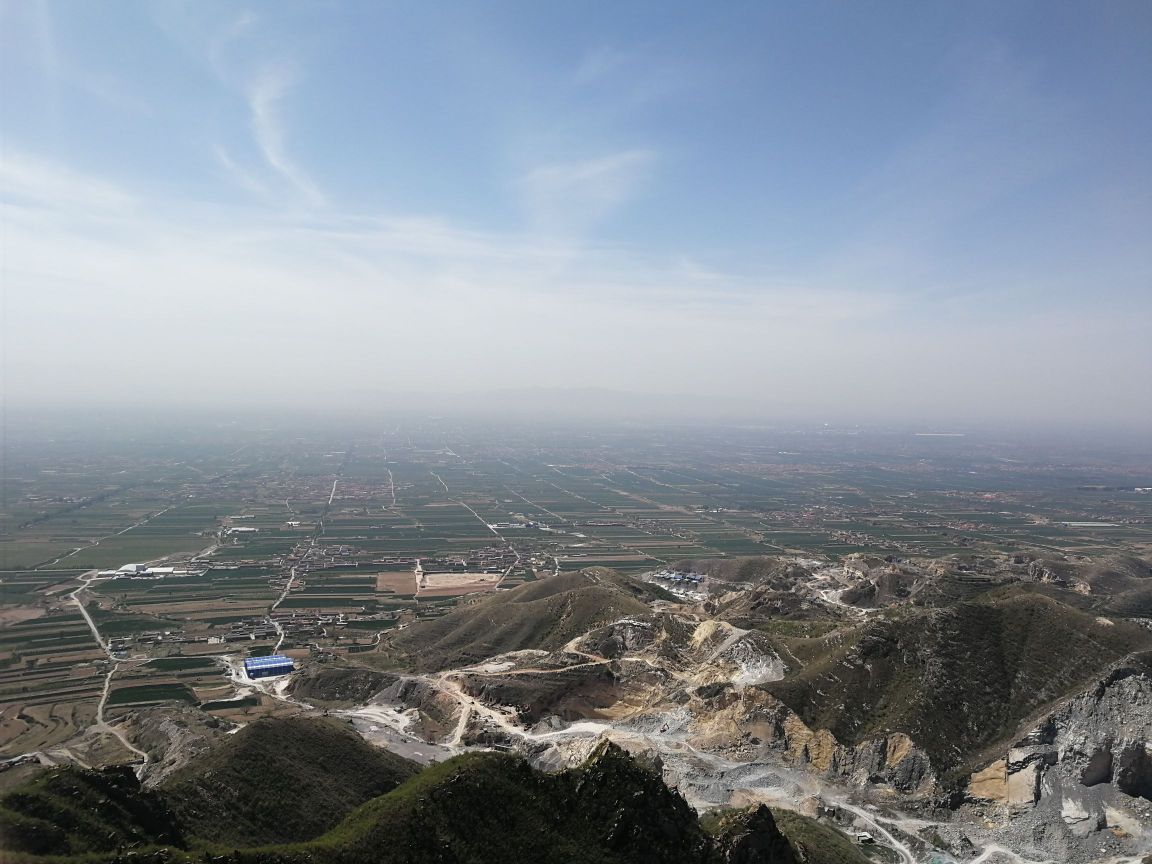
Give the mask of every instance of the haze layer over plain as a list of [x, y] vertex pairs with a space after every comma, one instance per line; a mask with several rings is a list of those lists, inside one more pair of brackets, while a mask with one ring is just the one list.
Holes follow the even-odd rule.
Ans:
[[45, 2], [3, 5], [3, 361], [11, 404], [318, 406], [418, 394], [425, 400], [506, 388], [607, 388], [668, 398], [704, 394], [709, 408], [732, 415], [821, 419], [1084, 421], [1133, 429], [1152, 424], [1152, 289], [1152, 167], [1149, 153], [1152, 8], [1145, 4], [728, 4], [722, 12], [692, 4], [629, 3], [602, 10], [534, 4], [120, 4], [104, 7]]

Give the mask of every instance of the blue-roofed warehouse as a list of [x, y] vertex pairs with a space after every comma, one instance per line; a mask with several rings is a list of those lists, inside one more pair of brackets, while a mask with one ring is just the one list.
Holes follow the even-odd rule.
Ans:
[[282, 655], [271, 655], [262, 657], [249, 658], [244, 661], [245, 672], [250, 679], [269, 677], [291, 673], [294, 669], [293, 661], [289, 657]]

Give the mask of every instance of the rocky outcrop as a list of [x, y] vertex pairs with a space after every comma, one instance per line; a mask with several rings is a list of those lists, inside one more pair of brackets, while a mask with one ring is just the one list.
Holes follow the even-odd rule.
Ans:
[[984, 801], [1007, 802], [1007, 758], [997, 760], [981, 770], [972, 774], [970, 779], [968, 788], [969, 794], [972, 798]]
[[1152, 745], [1146, 740], [1125, 742], [1115, 758], [1115, 769], [1113, 781], [1119, 790], [1131, 796], [1152, 800]]
[[761, 804], [756, 807], [741, 813], [726, 824], [719, 837], [721, 861], [726, 864], [794, 864], [796, 857], [787, 839], [781, 832], [769, 808]]
[[657, 636], [657, 629], [652, 622], [633, 619], [625, 619], [592, 631], [581, 641], [586, 650], [607, 658], [616, 658], [641, 649], [651, 644]]
[[434, 742], [445, 740], [452, 732], [460, 717], [460, 705], [455, 699], [439, 690], [426, 680], [415, 678], [401, 678], [380, 693], [378, 698], [389, 704], [399, 705], [412, 710], [418, 725], [410, 731], [417, 732], [425, 741]]
[[660, 763], [646, 764], [633, 758], [612, 742], [604, 741], [596, 747], [588, 761], [571, 775], [573, 786], [571, 806], [574, 815], [597, 845], [611, 850], [623, 860], [645, 862], [706, 858], [710, 840], [696, 825], [693, 812], [682, 796], [667, 787], [661, 779]]
[[457, 680], [465, 693], [489, 705], [504, 706], [515, 709], [519, 723], [529, 726], [550, 715], [565, 721], [578, 720], [602, 708], [615, 704], [619, 698], [613, 672], [605, 665], [582, 664], [574, 668], [525, 672], [521, 671], [505, 675], [459, 673]]
[[1113, 671], [1092, 690], [1068, 702], [1042, 722], [1032, 736], [1055, 750], [1055, 762], [1064, 777], [1086, 787], [1109, 782], [1128, 795], [1152, 799], [1152, 689], [1152, 675], [1143, 663], [1123, 665]]
[[1145, 812], [1152, 793], [1152, 659], [1141, 655], [1117, 666], [1092, 689], [1068, 701], [1040, 721], [1002, 757], [970, 777], [967, 794], [974, 800], [1004, 805], [1016, 813], [1049, 806], [1059, 814], [1061, 824], [1072, 836], [1083, 837], [1107, 827], [1119, 826], [1127, 820], [1126, 812]]
[[149, 787], [154, 786], [213, 747], [229, 731], [236, 727], [230, 722], [190, 707], [182, 708], [167, 707], [141, 710], [133, 716], [133, 741], [150, 756], [143, 783]]
[[866, 740], [855, 746], [841, 744], [829, 730], [813, 730], [785, 705], [763, 690], [750, 688], [742, 692], [727, 688], [709, 699], [701, 699], [699, 693], [688, 706], [694, 716], [692, 745], [700, 748], [727, 753], [743, 761], [781, 760], [792, 766], [813, 772], [827, 779], [858, 785], [887, 784], [904, 793], [923, 793], [932, 790], [936, 779], [929, 759], [906, 734], [895, 733]]
[[761, 633], [736, 627], [726, 622], [715, 620], [706, 620], [695, 625], [686, 639], [680, 641], [673, 656], [669, 650], [671, 639], [665, 638], [665, 659], [674, 659], [676, 664], [690, 680], [699, 685], [726, 682], [739, 689], [783, 678], [787, 667], [768, 640]]

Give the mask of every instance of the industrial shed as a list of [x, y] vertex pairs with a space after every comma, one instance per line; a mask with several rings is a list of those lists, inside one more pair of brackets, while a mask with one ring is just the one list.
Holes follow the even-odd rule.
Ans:
[[255, 679], [276, 676], [291, 673], [294, 669], [293, 661], [289, 657], [282, 655], [272, 655], [270, 656], [251, 658], [244, 661], [245, 672], [250, 679]]

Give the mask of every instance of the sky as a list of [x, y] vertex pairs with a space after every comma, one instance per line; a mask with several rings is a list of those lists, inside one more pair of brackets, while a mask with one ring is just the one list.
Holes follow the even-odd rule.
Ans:
[[123, 405], [150, 411], [305, 406], [342, 410], [514, 404], [547, 412], [601, 403], [613, 411], [648, 405], [689, 415], [846, 422], [1000, 423], [1152, 430], [1152, 3], [1106, 2], [632, 2], [172, 2], [6, 0], [0, 7], [0, 325], [5, 405], [26, 409]]

